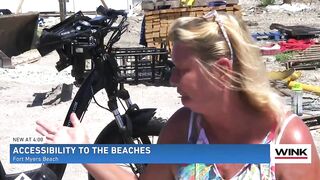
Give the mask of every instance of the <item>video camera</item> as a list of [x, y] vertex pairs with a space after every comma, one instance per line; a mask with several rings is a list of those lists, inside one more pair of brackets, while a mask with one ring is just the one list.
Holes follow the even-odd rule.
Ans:
[[[56, 68], [59, 72], [72, 64], [71, 76], [75, 77], [75, 84], [80, 85], [87, 76], [91, 70], [93, 65], [92, 58], [100, 53], [110, 52], [112, 45], [120, 39], [121, 34], [125, 31], [127, 27], [124, 23], [127, 17], [125, 12], [122, 10], [105, 9], [102, 5], [97, 8], [97, 13], [101, 15], [91, 19], [85, 15], [80, 11], [74, 14], [58, 24], [48, 29], [44, 29], [41, 35], [37, 48], [41, 55], [43, 56], [54, 50], [58, 52], [60, 59], [56, 64]], [[104, 38], [110, 31], [114, 32], [110, 38], [106, 47], [104, 44]], [[119, 15], [122, 16], [121, 22], [116, 26], [112, 26], [117, 20]]]

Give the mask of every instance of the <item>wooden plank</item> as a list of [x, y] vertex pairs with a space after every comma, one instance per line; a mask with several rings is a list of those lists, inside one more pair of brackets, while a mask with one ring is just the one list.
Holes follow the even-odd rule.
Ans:
[[160, 32], [160, 26], [157, 26], [153, 28], [153, 32], [156, 32], [154, 31], [159, 32]]
[[146, 28], [145, 31], [147, 33], [149, 33], [153, 31], [153, 29], [151, 28]]
[[155, 44], [153, 43], [147, 43], [147, 46], [150, 47], [155, 47]]
[[165, 19], [160, 21], [160, 26], [168, 26], [168, 21]]
[[151, 32], [153, 27], [152, 24], [147, 25], [149, 26], [145, 26], [145, 29], [149, 31], [151, 30]]
[[145, 11], [144, 14], [145, 16], [149, 16], [153, 15], [153, 11]]
[[315, 130], [320, 129], [320, 125], [315, 125], [317, 126], [312, 126], [308, 128], [311, 130]]
[[211, 7], [204, 7], [202, 11], [204, 12], [208, 12], [211, 11]]
[[225, 7], [226, 11], [233, 11], [234, 10], [233, 7], [226, 7], [226, 9]]
[[153, 16], [145, 16], [145, 20], [147, 21], [151, 21], [152, 23]]
[[204, 15], [202, 11], [197, 11], [196, 13], [196, 17], [202, 17]]
[[320, 61], [319, 57], [312, 59], [307, 59], [293, 60], [287, 61], [287, 63], [291, 63], [294, 64], [298, 63], [309, 62]]
[[146, 33], [145, 35], [146, 39], [154, 38], [153, 37], [153, 33]]
[[167, 14], [169, 12], [168, 9], [162, 9], [164, 10], [160, 10], [159, 12], [160, 16], [162, 14]]
[[152, 27], [159, 26], [160, 26], [160, 22], [154, 22], [152, 25]]
[[190, 16], [190, 13], [188, 12], [182, 12], [181, 15], [182, 17], [186, 17]]
[[300, 65], [291, 67], [292, 68], [295, 70], [315, 70], [319, 67], [315, 66], [309, 66], [311, 65], [305, 66], [301, 66]]
[[160, 32], [160, 38], [167, 38], [167, 34], [161, 34]]
[[159, 37], [163, 38], [167, 38], [168, 34], [169, 33], [160, 33], [160, 36]]
[[195, 17], [196, 15], [196, 13], [194, 12], [190, 12], [190, 16]]
[[181, 17], [181, 13], [176, 13], [173, 15], [173, 19], [179, 19], [177, 18]]
[[168, 17], [168, 15], [166, 14], [159, 14], [159, 18], [162, 19], [164, 19]]
[[300, 53], [299, 54], [299, 55], [303, 55], [309, 53], [315, 53], [319, 52], [320, 54], [320, 49], [316, 48], [310, 48], [312, 49], [307, 49], [303, 51]]
[[233, 5], [233, 9], [236, 10], [241, 10], [241, 5]]
[[235, 11], [227, 11], [226, 10], [227, 14], [232, 14], [233, 16], [234, 12]]
[[307, 59], [311, 58], [309, 59], [316, 59], [316, 58], [320, 59], [320, 55], [318, 54], [309, 54], [305, 55], [294, 56], [290, 59], [294, 60]]
[[158, 37], [153, 39], [155, 40], [153, 41], [158, 42], [162, 42], [162, 38]]
[[153, 43], [153, 38], [149, 38], [151, 39], [146, 39], [147, 45], [149, 43]]
[[203, 11], [203, 7], [194, 7], [193, 10], [196, 11]]
[[167, 18], [169, 20], [175, 20], [176, 18], [176, 17], [174, 13], [170, 13]]
[[161, 27], [160, 29], [160, 33], [166, 33], [167, 31], [167, 27]]
[[226, 8], [226, 6], [220, 6], [212, 8], [215, 9], [219, 11], [227, 9]]
[[156, 43], [155, 46], [157, 48], [161, 48], [161, 43]]
[[152, 25], [152, 21], [151, 20], [147, 20], [145, 21], [146, 25]]
[[181, 9], [180, 8], [178, 9], [171, 9], [167, 12], [172, 13], [179, 13]]
[[179, 12], [187, 12], [187, 8], [181, 8]]
[[154, 19], [159, 19], [160, 18], [160, 14], [156, 14], [152, 16], [154, 16]]
[[19, 65], [22, 64], [28, 64], [36, 62], [40, 60], [41, 59], [41, 55], [39, 54], [32, 54], [30, 55], [26, 56], [28, 57], [22, 57], [16, 56], [11, 58], [11, 62], [13, 66]]
[[152, 36], [153, 34], [153, 38], [156, 38], [160, 36], [160, 32], [153, 32]]

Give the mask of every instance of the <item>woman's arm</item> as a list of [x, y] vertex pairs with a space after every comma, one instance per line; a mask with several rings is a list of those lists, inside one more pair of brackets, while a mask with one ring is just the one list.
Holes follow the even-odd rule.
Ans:
[[[51, 143], [62, 144], [66, 143], [73, 144], [88, 144], [89, 142], [87, 134], [84, 128], [74, 113], [71, 113], [70, 120], [73, 126], [74, 127], [66, 127], [54, 125], [51, 125], [44, 121], [37, 121], [36, 131], [43, 135], [47, 137], [47, 143], [53, 144]], [[158, 144], [177, 144], [186, 143], [186, 133], [187, 125], [188, 123], [184, 120], [188, 119], [190, 113], [188, 109], [182, 108], [175, 113], [168, 121], [165, 126], [161, 131], [160, 136], [159, 134]], [[98, 180], [112, 180], [117, 179], [134, 180], [138, 179], [132, 172], [126, 170], [116, 165], [112, 164], [84, 164], [84, 166], [93, 177]], [[174, 179], [174, 174], [173, 165], [163, 164], [149, 164], [144, 170], [142, 174], [139, 179], [166, 180]]]
[[311, 164], [280, 164], [276, 165], [276, 171], [277, 179], [282, 179], [299, 180], [303, 179], [314, 180], [318, 180], [320, 177], [320, 163], [319, 156], [308, 127], [304, 123], [300, 118], [297, 117], [291, 121], [287, 126], [281, 139], [280, 144], [311, 144]]
[[[47, 143], [54, 144], [89, 144], [89, 139], [86, 132], [84, 128], [77, 117], [73, 112], [70, 116], [70, 120], [73, 126], [74, 127], [68, 127], [50, 124], [45, 121], [37, 121], [36, 131], [42, 135], [46, 136]], [[116, 165], [110, 164], [84, 164], [84, 166], [92, 176], [96, 179], [107, 180], [121, 179], [130, 180], [134, 180], [138, 178], [132, 173]]]
[[[184, 120], [188, 119], [190, 112], [187, 108], [182, 108], [175, 113], [168, 121], [162, 129], [158, 140], [158, 144], [179, 144], [186, 143], [187, 131], [188, 122]], [[116, 165], [110, 164], [84, 164], [84, 166], [90, 173], [93, 176], [98, 180], [109, 180], [120, 179], [131, 180], [138, 179], [133, 173], [127, 171], [120, 167]], [[143, 180], [173, 180], [176, 172], [176, 165], [166, 164], [150, 164], [145, 167], [144, 172], [140, 175], [139, 179]]]
[[[162, 129], [157, 143], [160, 144], [186, 144], [187, 142], [187, 138], [188, 120], [190, 116], [190, 110], [186, 108], [181, 108], [172, 115], [169, 119], [166, 124]], [[175, 179], [175, 174], [177, 171], [177, 165], [173, 164], [149, 164], [145, 169], [144, 173], [141, 175], [139, 179], [146, 180], [171, 180]]]

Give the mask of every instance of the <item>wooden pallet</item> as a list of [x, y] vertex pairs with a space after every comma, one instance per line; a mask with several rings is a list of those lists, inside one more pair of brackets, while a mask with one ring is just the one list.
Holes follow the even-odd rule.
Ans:
[[193, 17], [200, 17], [214, 9], [218, 11], [224, 11], [227, 13], [234, 14], [241, 17], [241, 5], [226, 5], [228, 6], [210, 7], [186, 7], [167, 9], [160, 10], [150, 11], [145, 12], [145, 36], [148, 47], [155, 47], [160, 48], [162, 42], [167, 42], [168, 29], [171, 23], [176, 19], [180, 17], [190, 16]]
[[306, 117], [302, 117], [303, 122], [308, 126], [310, 130], [320, 129], [320, 116], [318, 115], [312, 115], [314, 116]]
[[308, 69], [309, 67], [312, 69], [314, 69], [314, 67], [318, 67], [320, 64], [320, 44], [315, 44], [303, 51], [299, 52], [293, 56], [290, 60], [286, 62], [286, 68]]

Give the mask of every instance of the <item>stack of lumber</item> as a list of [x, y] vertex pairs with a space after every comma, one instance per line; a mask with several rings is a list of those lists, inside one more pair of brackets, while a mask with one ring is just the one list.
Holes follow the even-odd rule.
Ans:
[[145, 36], [148, 47], [155, 47], [160, 48], [162, 42], [166, 42], [167, 40], [168, 29], [171, 23], [176, 19], [180, 17], [187, 16], [196, 17], [200, 17], [212, 10], [215, 9], [218, 11], [224, 11], [227, 13], [233, 14], [241, 17], [241, 5], [223, 5], [225, 6], [211, 7], [184, 7], [168, 9], [149, 11], [145, 12]]

